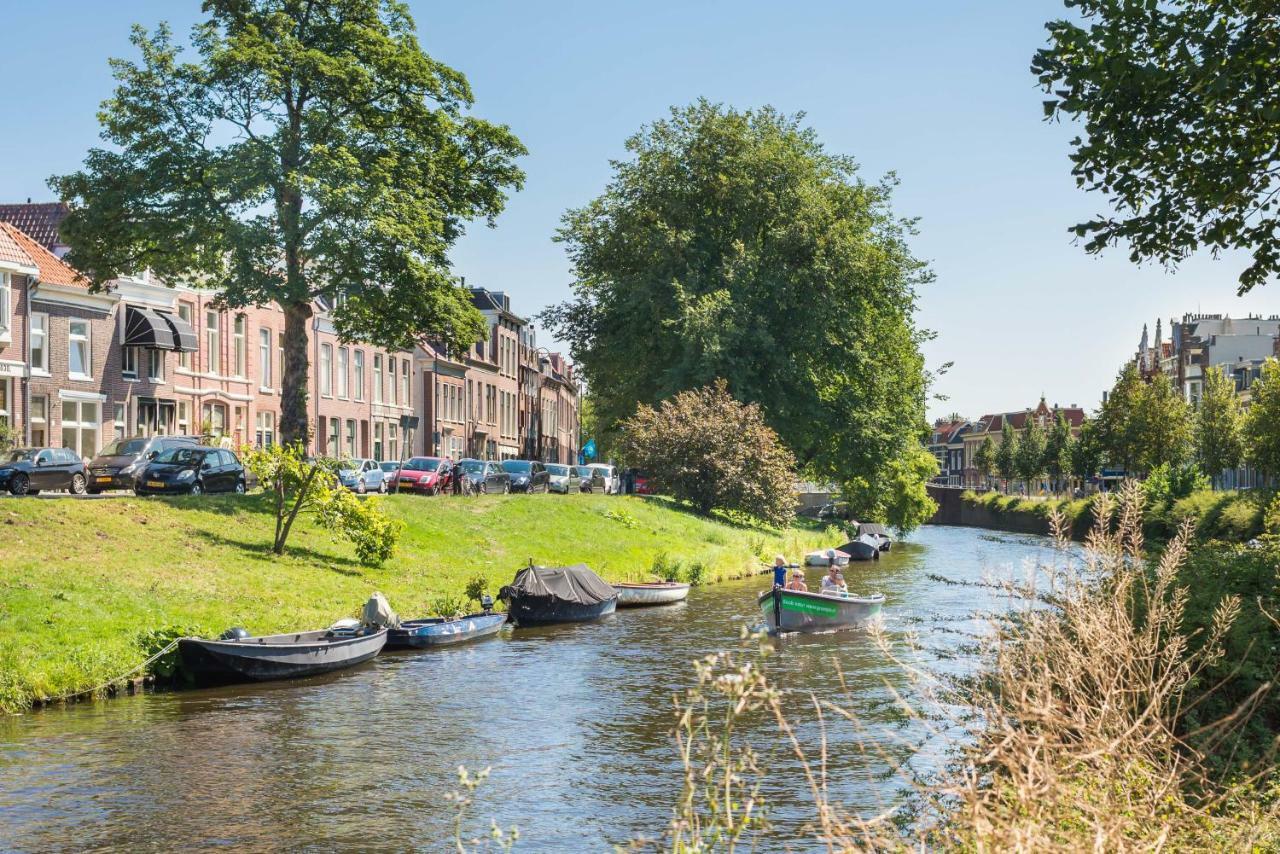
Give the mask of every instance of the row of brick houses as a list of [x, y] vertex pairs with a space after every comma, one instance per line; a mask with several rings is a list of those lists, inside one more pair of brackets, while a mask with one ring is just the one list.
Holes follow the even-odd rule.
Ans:
[[[59, 257], [67, 250], [58, 240], [57, 226], [67, 210], [63, 205], [0, 205], [0, 422], [23, 444], [73, 447], [86, 458], [117, 437], [158, 434], [200, 434], [235, 444], [271, 445], [278, 437], [284, 346], [284, 313], [274, 306], [229, 310], [217, 306], [213, 292], [163, 285], [145, 274], [116, 280], [97, 292]], [[528, 455], [550, 462], [577, 461], [579, 388], [573, 370], [559, 354], [533, 355], [534, 329], [511, 311], [507, 295], [472, 287], [470, 297], [489, 323], [489, 335], [461, 357], [451, 357], [428, 345], [405, 353], [339, 340], [326, 304], [318, 301], [310, 328], [309, 421], [313, 430], [310, 451], [321, 455], [391, 459], [418, 453], [501, 459]], [[404, 416], [418, 416], [420, 429], [406, 432]], [[558, 414], [553, 422], [538, 416], [548, 408]]]
[[980, 473], [974, 461], [979, 447], [989, 436], [997, 446], [1001, 443], [1004, 424], [1008, 423], [1016, 435], [1021, 435], [1029, 423], [1034, 422], [1047, 431], [1056, 424], [1059, 414], [1064, 415], [1073, 436], [1078, 437], [1087, 416], [1084, 409], [1074, 404], [1064, 407], [1054, 404], [1051, 408], [1042, 397], [1036, 407], [1018, 411], [991, 413], [973, 421], [955, 418], [941, 419], [935, 422], [928, 447], [939, 462], [939, 472], [934, 481], [946, 485], [974, 488], [986, 486], [989, 479]]

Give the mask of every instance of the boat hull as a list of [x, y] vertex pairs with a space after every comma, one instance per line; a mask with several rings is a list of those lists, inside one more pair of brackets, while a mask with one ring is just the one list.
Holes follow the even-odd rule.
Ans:
[[869, 543], [858, 540], [855, 540], [838, 547], [838, 551], [848, 554], [851, 561], [869, 561], [878, 559], [880, 554], [878, 547]]
[[446, 621], [438, 618], [407, 621], [402, 622], [400, 628], [389, 630], [387, 648], [428, 648], [463, 643], [497, 634], [508, 619], [505, 614], [473, 614], [456, 620]]
[[217, 641], [188, 638], [179, 641], [178, 649], [181, 671], [196, 684], [221, 684], [291, 679], [323, 674], [359, 665], [376, 657], [386, 644], [388, 631], [383, 628], [365, 635], [340, 638], [326, 638], [326, 631], [245, 639], [240, 641]]
[[836, 597], [813, 593], [777, 589], [760, 595], [758, 602], [770, 634], [797, 632], [819, 632], [865, 626], [879, 619], [884, 601], [883, 594], [864, 597]]
[[658, 584], [618, 584], [612, 585], [618, 594], [617, 608], [654, 606], [671, 604], [683, 601], [687, 598], [691, 585], [671, 582]]
[[508, 619], [518, 627], [525, 627], [591, 621], [615, 612], [618, 600], [616, 596], [597, 603], [577, 603], [559, 599], [536, 598], [517, 596], [510, 598], [508, 605]]

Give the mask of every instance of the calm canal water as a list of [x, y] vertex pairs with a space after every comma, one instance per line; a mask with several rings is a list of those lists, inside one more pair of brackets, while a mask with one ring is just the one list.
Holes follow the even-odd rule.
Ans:
[[[681, 772], [672, 735], [672, 697], [695, 682], [691, 659], [737, 646], [741, 625], [758, 622], [753, 599], [766, 582], [761, 578], [696, 589], [684, 605], [619, 613], [598, 623], [512, 632], [462, 648], [418, 654], [389, 654], [348, 673], [297, 682], [133, 697], [0, 719], [0, 851], [127, 847], [164, 850], [226, 846], [250, 850], [342, 847], [439, 850], [451, 836], [452, 805], [443, 796], [455, 787], [457, 765], [493, 770], [477, 796], [470, 831], [481, 832], [491, 820], [521, 829], [521, 851], [601, 851], [639, 836], [659, 837], [680, 794]], [[892, 691], [913, 691], [901, 670], [866, 635], [842, 634], [780, 640], [766, 665], [774, 684], [788, 692], [787, 704], [802, 739], [817, 747], [819, 734], [808, 692], [842, 701], [861, 724], [829, 726], [831, 791], [850, 808], [868, 815], [893, 803], [902, 784], [895, 763], [927, 771], [942, 752], [893, 712]], [[892, 641], [915, 636], [921, 650], [913, 660], [935, 670], [961, 674], [973, 666], [973, 635], [984, 627], [979, 614], [1007, 607], [1001, 594], [962, 583], [1021, 574], [1026, 562], [1051, 559], [1047, 540], [973, 529], [925, 527], [876, 564], [856, 565], [847, 576], [852, 590], [887, 593], [885, 631]], [[750, 735], [771, 772], [765, 786], [781, 847], [811, 815], [802, 778], [771, 724], [762, 721]]]

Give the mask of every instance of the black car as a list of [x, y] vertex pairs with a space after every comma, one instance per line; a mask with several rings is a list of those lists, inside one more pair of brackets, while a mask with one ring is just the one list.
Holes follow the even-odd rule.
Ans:
[[175, 447], [199, 445], [199, 437], [189, 436], [140, 436], [114, 441], [100, 451], [89, 464], [89, 478], [87, 490], [90, 494], [117, 489], [134, 489], [139, 476], [148, 463], [161, 453]]
[[549, 488], [550, 476], [543, 463], [538, 461], [520, 460], [506, 460], [501, 463], [501, 467], [510, 477], [510, 492], [547, 492]]
[[473, 491], [483, 493], [503, 493], [510, 492], [512, 487], [511, 475], [497, 462], [474, 459], [461, 459], [455, 465], [455, 469], [461, 471], [463, 476], [470, 482]]
[[189, 444], [174, 447], [162, 452], [146, 466], [139, 478], [135, 490], [139, 495], [156, 494], [192, 494], [224, 492], [245, 493], [247, 485], [246, 471], [234, 453], [224, 449]]
[[33, 495], [46, 490], [67, 490], [74, 494], [80, 495], [86, 493], [87, 483], [86, 468], [82, 460], [73, 450], [64, 448], [26, 448], [7, 451], [0, 455], [0, 488], [5, 488], [14, 496]]

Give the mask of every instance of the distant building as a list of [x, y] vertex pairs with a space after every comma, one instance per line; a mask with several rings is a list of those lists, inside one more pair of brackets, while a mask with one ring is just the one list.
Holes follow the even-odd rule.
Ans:
[[1191, 404], [1198, 404], [1202, 392], [1205, 373], [1210, 367], [1222, 368], [1234, 376], [1238, 375], [1237, 388], [1243, 391], [1251, 370], [1280, 351], [1280, 315], [1233, 318], [1220, 314], [1184, 314], [1182, 318], [1171, 321], [1170, 341], [1162, 341], [1161, 322], [1157, 321], [1155, 340], [1150, 342], [1145, 324], [1135, 360], [1140, 372], [1147, 378], [1162, 373], [1170, 378]]
[[963, 485], [964, 449], [963, 436], [974, 427], [973, 423], [965, 419], [946, 418], [935, 421], [928, 446], [928, 449], [938, 461], [939, 471], [933, 481], [938, 484], [957, 486]]
[[1077, 438], [1087, 417], [1084, 409], [1073, 403], [1069, 406], [1061, 407], [1056, 403], [1050, 408], [1043, 396], [1036, 407], [1017, 411], [986, 414], [971, 424], [969, 429], [960, 437], [963, 448], [963, 455], [960, 481], [962, 485], [974, 488], [988, 486], [991, 479], [979, 472], [974, 460], [978, 450], [988, 437], [998, 449], [1001, 442], [1005, 422], [1009, 423], [1016, 435], [1020, 435], [1030, 423], [1038, 423], [1046, 432], [1056, 424], [1059, 414], [1065, 418], [1073, 436]]

